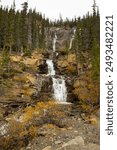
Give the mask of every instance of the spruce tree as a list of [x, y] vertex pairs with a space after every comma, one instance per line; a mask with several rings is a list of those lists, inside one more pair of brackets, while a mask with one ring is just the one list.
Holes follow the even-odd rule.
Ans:
[[20, 27], [20, 31], [21, 31], [20, 35], [21, 37], [20, 36], [21, 40], [21, 51], [25, 53], [27, 53], [28, 47], [28, 20], [27, 16], [28, 4], [27, 2], [24, 2], [22, 5], [23, 10], [21, 12]]

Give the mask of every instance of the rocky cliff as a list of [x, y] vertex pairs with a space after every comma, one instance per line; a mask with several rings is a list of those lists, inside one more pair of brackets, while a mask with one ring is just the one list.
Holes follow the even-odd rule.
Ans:
[[[45, 37], [46, 48], [41, 50], [41, 49], [35, 51], [29, 56], [25, 56], [13, 53], [10, 57], [10, 61], [9, 72], [1, 71], [0, 76], [0, 143], [2, 143], [1, 147], [5, 150], [6, 149], [13, 149], [16, 144], [18, 149], [25, 150], [25, 149], [38, 150], [46, 150], [57, 149], [63, 150], [65, 149], [70, 150], [74, 149], [78, 150], [82, 149], [83, 150], [92, 148], [92, 150], [98, 150], [99, 148], [99, 85], [91, 79], [91, 71], [92, 67], [90, 61], [90, 57], [87, 52], [83, 53], [85, 60], [82, 64], [78, 62], [74, 48], [71, 49], [75, 32], [75, 28], [70, 29], [54, 28], [46, 29], [46, 39]], [[57, 104], [57, 99], [53, 96], [55, 92], [53, 88], [53, 75], [48, 75], [48, 68], [47, 59], [52, 60], [53, 62], [53, 66], [55, 71], [54, 78], [60, 80], [60, 83], [64, 79], [67, 92], [67, 97], [66, 102], [72, 102], [69, 104]], [[49, 141], [49, 135], [52, 138]], [[19, 131], [21, 133], [18, 138]], [[92, 139], [96, 136], [96, 140]], [[47, 142], [42, 142], [44, 140]]]

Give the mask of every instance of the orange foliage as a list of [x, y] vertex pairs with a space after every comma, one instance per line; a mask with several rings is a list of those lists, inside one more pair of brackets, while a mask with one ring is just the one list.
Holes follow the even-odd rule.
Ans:
[[100, 88], [99, 90], [100, 85], [99, 87], [99, 83], [98, 81], [94, 81], [91, 77], [91, 73], [89, 71], [87, 74], [78, 80], [74, 83], [74, 91], [73, 91], [74, 93], [78, 98], [79, 99], [82, 106], [83, 110], [87, 111], [91, 109], [92, 106], [93, 108], [93, 106], [98, 104], [99, 102]]

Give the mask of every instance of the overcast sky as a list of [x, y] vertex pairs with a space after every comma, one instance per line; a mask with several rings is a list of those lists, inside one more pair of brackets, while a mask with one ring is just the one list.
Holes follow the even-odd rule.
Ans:
[[[76, 15], [76, 17], [81, 16], [81, 17], [87, 13], [88, 11], [91, 12], [92, 8], [91, 6], [93, 5], [93, 0], [28, 0], [29, 6], [29, 8], [36, 8], [37, 11], [42, 12], [43, 15], [44, 13], [46, 17], [48, 17], [53, 20], [54, 19], [58, 19], [60, 14], [61, 14], [63, 19], [67, 18], [66, 17], [70, 19], [75, 17]], [[4, 6], [10, 6], [12, 5], [14, 0], [1, 0], [1, 4]], [[21, 5], [22, 3], [28, 1], [26, 0], [15, 0], [16, 2], [16, 7], [17, 9], [21, 9]], [[99, 0], [96, 0], [97, 4], [98, 6], [99, 4]]]

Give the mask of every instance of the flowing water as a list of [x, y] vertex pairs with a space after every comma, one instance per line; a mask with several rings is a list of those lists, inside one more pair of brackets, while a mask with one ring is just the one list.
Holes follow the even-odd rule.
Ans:
[[74, 29], [73, 34], [70, 41], [69, 49], [73, 48], [72, 47], [73, 41], [75, 37], [76, 29]]
[[[52, 78], [53, 84], [53, 98], [58, 101], [65, 102], [67, 101], [67, 91], [64, 78], [61, 76], [57, 76], [57, 79], [55, 75], [57, 74], [56, 73], [54, 67], [53, 60], [49, 59], [47, 59], [46, 62], [48, 66], [48, 76], [49, 74]], [[55, 33], [55, 36], [53, 40], [53, 53], [56, 53], [57, 55], [56, 50], [56, 44], [57, 40], [57, 36]]]
[[57, 35], [55, 33], [55, 36], [53, 40], [53, 52], [57, 51], [56, 50], [56, 45], [57, 39]]
[[66, 102], [67, 96], [67, 91], [65, 83], [65, 79], [64, 81], [63, 77], [59, 78], [54, 78], [53, 76], [52, 81], [53, 79], [53, 84], [54, 94], [53, 95], [54, 99], [57, 99], [55, 100]]
[[48, 75], [54, 76], [55, 75], [54, 64], [53, 66], [53, 61], [49, 59], [47, 59], [46, 62], [48, 66]]

